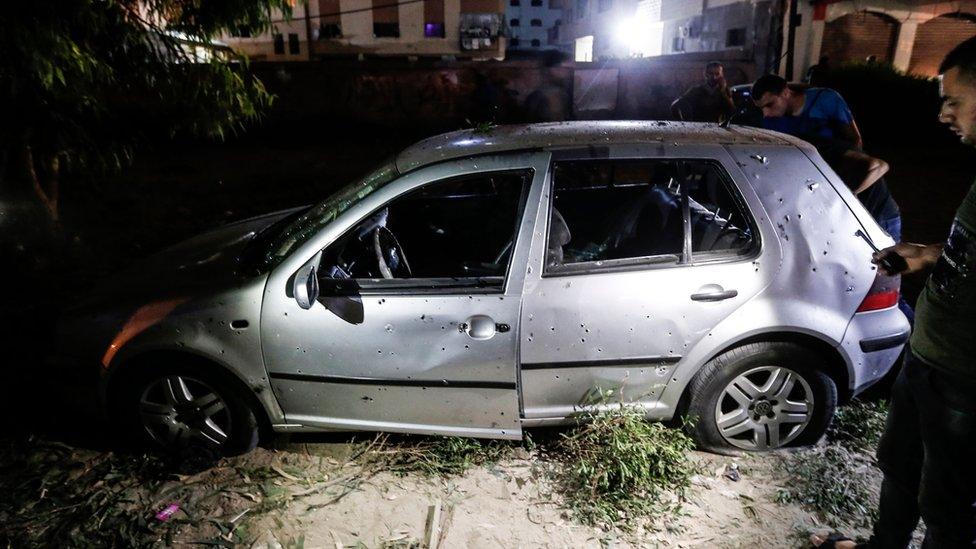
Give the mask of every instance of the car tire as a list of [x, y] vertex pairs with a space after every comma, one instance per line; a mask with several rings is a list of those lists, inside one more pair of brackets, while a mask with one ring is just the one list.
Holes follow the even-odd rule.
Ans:
[[156, 360], [136, 367], [121, 380], [114, 399], [113, 414], [130, 440], [141, 446], [146, 446], [181, 459], [205, 462], [209, 460], [246, 453], [254, 449], [260, 440], [260, 425], [251, 401], [239, 382], [217, 368], [194, 361], [185, 365], [178, 365]]
[[836, 384], [821, 368], [824, 360], [815, 352], [798, 344], [787, 342], [756, 342], [726, 351], [705, 364], [690, 383], [687, 411], [688, 428], [700, 449], [725, 454], [774, 450], [778, 448], [813, 444], [823, 436], [834, 414], [838, 399]]

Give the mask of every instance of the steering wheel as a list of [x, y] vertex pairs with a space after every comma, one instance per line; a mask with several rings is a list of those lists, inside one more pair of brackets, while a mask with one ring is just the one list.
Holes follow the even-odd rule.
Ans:
[[402, 247], [392, 232], [386, 226], [380, 226], [373, 230], [373, 246], [380, 272], [384, 279], [403, 278], [412, 277], [412, 272]]

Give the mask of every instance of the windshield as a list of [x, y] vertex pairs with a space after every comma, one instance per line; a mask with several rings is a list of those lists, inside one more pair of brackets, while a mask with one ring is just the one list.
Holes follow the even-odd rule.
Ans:
[[396, 169], [394, 159], [391, 158], [376, 169], [345, 187], [324, 201], [306, 211], [275, 233], [266, 247], [260, 261], [260, 266], [267, 269], [276, 265], [290, 253], [305, 242], [338, 216], [360, 201], [364, 197], [390, 182], [397, 177], [398, 173]]

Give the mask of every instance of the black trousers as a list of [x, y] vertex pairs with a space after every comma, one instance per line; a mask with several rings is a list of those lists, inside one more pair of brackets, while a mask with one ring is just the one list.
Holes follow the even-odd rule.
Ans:
[[902, 369], [893, 385], [890, 408], [877, 456], [884, 478], [881, 491], [879, 519], [867, 547], [905, 549], [921, 516], [927, 526], [924, 548], [959, 548], [976, 549], [976, 357], [970, 358], [975, 379], [949, 375], [922, 362], [909, 349]]

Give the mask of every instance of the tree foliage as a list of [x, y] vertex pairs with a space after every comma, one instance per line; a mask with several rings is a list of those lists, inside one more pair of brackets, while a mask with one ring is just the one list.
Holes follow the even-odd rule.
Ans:
[[248, 72], [247, 60], [214, 43], [217, 36], [241, 28], [257, 34], [269, 27], [272, 8], [290, 14], [291, 0], [53, 0], [45, 2], [12, 2], [0, 11], [0, 103], [0, 143], [16, 171], [31, 182], [35, 191], [56, 220], [58, 175], [64, 168], [91, 171], [120, 168], [130, 161], [134, 148], [149, 139], [179, 136], [218, 138], [240, 131], [245, 123], [258, 117], [272, 100], [260, 81]]

